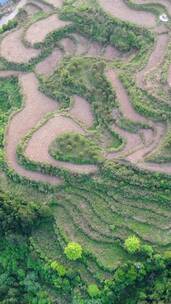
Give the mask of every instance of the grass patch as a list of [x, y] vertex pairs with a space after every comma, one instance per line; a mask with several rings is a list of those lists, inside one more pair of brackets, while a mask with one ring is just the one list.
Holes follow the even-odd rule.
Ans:
[[53, 142], [49, 148], [49, 152], [51, 156], [55, 158], [56, 160], [65, 161], [78, 164], [96, 164], [102, 161], [103, 160], [100, 149], [95, 144], [95, 143], [84, 136], [79, 134], [69, 133], [67, 133], [60, 136]]

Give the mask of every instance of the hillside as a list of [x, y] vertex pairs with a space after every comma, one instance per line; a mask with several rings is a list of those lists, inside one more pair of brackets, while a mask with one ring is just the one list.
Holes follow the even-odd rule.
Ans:
[[0, 25], [0, 221], [0, 303], [35, 304], [171, 304], [171, 0], [22, 0], [13, 5], [8, 13], [4, 14], [2, 6]]

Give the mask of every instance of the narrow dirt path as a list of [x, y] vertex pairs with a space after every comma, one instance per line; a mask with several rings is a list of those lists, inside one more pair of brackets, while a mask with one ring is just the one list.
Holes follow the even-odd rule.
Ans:
[[122, 20], [131, 22], [136, 24], [140, 26], [150, 27], [154, 27], [156, 25], [155, 16], [150, 13], [141, 11], [137, 11], [129, 8], [122, 0], [98, 0], [99, 3], [104, 10], [105, 11], [111, 15], [117, 18]]
[[25, 40], [27, 41], [32, 45], [34, 45], [36, 43], [43, 42], [47, 35], [51, 32], [58, 29], [70, 24], [70, 22], [66, 22], [59, 19], [57, 15], [55, 14], [56, 15], [52, 15], [44, 19], [38, 21], [32, 24], [28, 29], [25, 34]]
[[28, 131], [36, 125], [43, 117], [47, 112], [51, 112], [57, 109], [57, 104], [53, 101], [38, 91], [38, 82], [36, 78], [33, 73], [23, 75], [22, 73], [19, 77], [22, 90], [24, 95], [25, 107], [20, 111], [14, 114], [9, 123], [6, 133], [6, 140], [5, 153], [7, 161], [10, 167], [16, 171], [19, 175], [23, 176], [32, 180], [45, 182], [53, 184], [58, 184], [62, 181], [59, 178], [50, 176], [35, 172], [29, 171], [20, 166], [17, 162], [16, 157], [16, 152], [17, 146], [20, 141]]
[[85, 134], [84, 133], [83, 129], [76, 124], [72, 119], [61, 115], [58, 115], [48, 120], [50, 121], [34, 132], [31, 138], [28, 143], [25, 153], [28, 158], [37, 162], [40, 162], [52, 165], [52, 166], [67, 169], [73, 172], [78, 173], [85, 173], [83, 174], [93, 173], [97, 171], [97, 166], [93, 165], [81, 165], [60, 161], [55, 160], [49, 155], [48, 150], [51, 143], [60, 135], [67, 132], [76, 132], [81, 134]]
[[20, 30], [13, 31], [6, 35], [2, 41], [0, 45], [0, 56], [4, 57], [7, 61], [17, 63], [26, 63], [30, 61], [31, 59], [36, 57], [40, 54], [40, 50], [38, 50], [30, 48], [26, 48], [23, 44], [21, 40], [22, 32], [23, 34], [23, 29], [18, 29]]

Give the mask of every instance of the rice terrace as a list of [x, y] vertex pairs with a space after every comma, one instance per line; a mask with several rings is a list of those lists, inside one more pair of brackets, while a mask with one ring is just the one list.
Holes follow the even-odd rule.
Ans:
[[0, 303], [35, 304], [171, 304], [171, 0], [36, 0], [0, 1]]

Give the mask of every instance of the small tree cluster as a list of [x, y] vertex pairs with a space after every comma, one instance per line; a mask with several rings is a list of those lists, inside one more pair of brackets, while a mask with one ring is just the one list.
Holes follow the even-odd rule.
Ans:
[[82, 257], [82, 248], [80, 244], [74, 242], [70, 242], [65, 248], [64, 252], [69, 260], [73, 260], [74, 261]]

